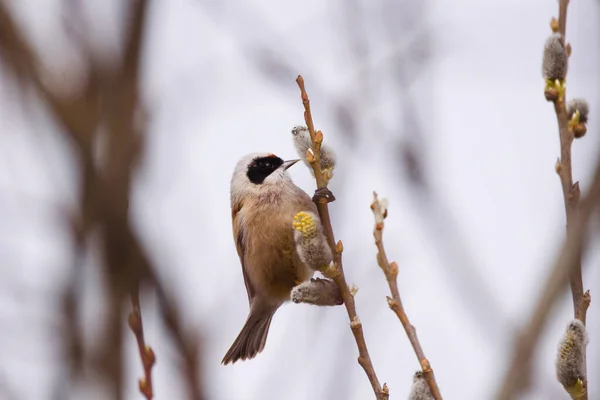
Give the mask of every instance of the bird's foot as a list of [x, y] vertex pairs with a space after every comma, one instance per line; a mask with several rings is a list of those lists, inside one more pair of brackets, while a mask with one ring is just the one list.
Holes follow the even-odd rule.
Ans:
[[321, 202], [321, 198], [322, 199], [326, 202], [324, 203], [329, 203], [334, 201], [336, 200], [334, 195], [333, 194], [329, 189], [325, 187], [326, 188], [321, 188], [316, 190], [314, 195], [312, 199], [315, 203]]

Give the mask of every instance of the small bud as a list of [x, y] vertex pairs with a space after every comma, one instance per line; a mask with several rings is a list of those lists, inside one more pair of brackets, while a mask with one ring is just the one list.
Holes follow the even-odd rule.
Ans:
[[559, 98], [559, 91], [554, 85], [551, 81], [547, 81], [546, 87], [544, 93], [545, 97], [547, 101], [552, 102], [557, 101]]
[[145, 363], [147, 363], [147, 365], [152, 366], [154, 365], [156, 361], [156, 357], [154, 352], [150, 346], [146, 345], [144, 350], [144, 354], [143, 358]]
[[567, 43], [565, 47], [566, 52], [569, 57], [570, 57], [572, 52], [572, 48], [570, 43]]
[[350, 324], [351, 328], [358, 328], [362, 326], [362, 324], [358, 316], [355, 316], [352, 320]]
[[128, 321], [130, 328], [134, 333], [141, 331], [142, 327], [141, 326], [141, 320], [138, 311], [134, 310], [129, 314]]
[[563, 168], [561, 163], [560, 160], [561, 159], [557, 159], [555, 166], [555, 169], [556, 173], [560, 175], [562, 171]]
[[389, 395], [389, 388], [387, 384], [388, 383], [384, 383], [382, 390], [382, 393], [386, 395]]
[[552, 33], [546, 41], [544, 48], [543, 57], [542, 70], [544, 78], [551, 81], [557, 80], [562, 81], [566, 78], [568, 67], [568, 57], [563, 36], [559, 33]]
[[[420, 361], [422, 371], [425, 372], [431, 371], [431, 367], [430, 363], [428, 359], [425, 358]], [[413, 328], [414, 330], [414, 327]]]
[[587, 128], [586, 124], [578, 124], [572, 128], [572, 132], [574, 136], [574, 138], [578, 139], [584, 137], [587, 132]]
[[139, 391], [143, 394], [148, 398], [152, 398], [152, 390], [151, 385], [150, 387], [145, 379], [139, 379], [138, 382]]
[[340, 275], [340, 271], [339, 270], [335, 265], [330, 264], [326, 266], [325, 266], [320, 269], [320, 271], [324, 276], [328, 278], [333, 279]]
[[341, 240], [338, 240], [337, 244], [336, 245], [336, 251], [339, 255], [340, 254], [343, 252], [343, 244]]
[[389, 309], [394, 309], [398, 304], [398, 302], [394, 299], [388, 296], [386, 296], [386, 298], [388, 305], [391, 308]]
[[574, 318], [568, 326], [559, 346], [556, 363], [556, 372], [558, 381], [562, 384], [566, 391], [575, 399], [580, 398], [585, 392], [585, 384], [586, 380], [585, 369], [585, 349], [588, 343], [588, 336], [584, 324], [580, 321]]
[[356, 285], [353, 285], [349, 290], [350, 294], [353, 296], [355, 296], [359, 289], [358, 288]]
[[388, 202], [386, 198], [378, 199], [376, 191], [373, 194], [373, 201], [371, 205], [372, 210], [375, 218], [375, 225], [377, 230], [383, 229], [383, 221], [387, 216], [388, 212], [387, 210]]
[[[314, 153], [312, 149], [308, 149], [305, 154], [305, 159], [304, 157], [305, 163], [307, 163], [309, 165], [315, 161]], [[312, 167], [311, 170], [312, 172]]]
[[324, 266], [328, 266], [333, 259], [331, 249], [323, 232], [322, 226], [318, 216], [311, 212], [300, 212], [295, 215], [293, 223], [294, 231], [294, 237], [296, 245], [296, 249], [301, 261], [314, 270], [321, 270]]
[[558, 21], [554, 16], [551, 20], [550, 25], [552, 32], [557, 33], [559, 30], [559, 25]]
[[432, 394], [429, 386], [422, 372], [418, 370], [414, 375], [413, 379], [413, 383], [409, 397], [409, 400], [435, 400]]
[[394, 278], [397, 277], [398, 273], [398, 265], [395, 261], [390, 264], [390, 273]]
[[319, 130], [315, 132], [315, 142], [321, 144], [323, 141], [323, 135], [321, 131]]

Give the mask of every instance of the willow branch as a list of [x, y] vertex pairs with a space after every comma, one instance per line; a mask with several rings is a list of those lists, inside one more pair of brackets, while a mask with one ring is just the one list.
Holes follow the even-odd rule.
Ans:
[[[557, 171], [560, 178], [565, 208], [567, 237], [574, 237], [574, 223], [579, 211], [580, 189], [578, 182], [573, 183], [572, 168], [572, 145], [574, 138], [574, 134], [569, 128], [569, 118], [566, 106], [566, 93], [554, 100], [554, 107], [557, 119], [560, 144], [560, 158], [557, 164]], [[574, 317], [585, 324], [587, 311], [591, 300], [589, 293], [584, 291], [581, 262], [581, 249], [576, 249], [576, 257], [575, 264], [571, 271], [569, 278], [573, 304]], [[559, 0], [559, 11], [558, 28], [566, 43], [566, 25], [569, 0]], [[587, 379], [583, 387], [587, 389]], [[588, 399], [585, 393], [583, 400]]]
[[384, 400], [389, 399], [389, 391], [385, 383], [382, 387], [374, 369], [365, 340], [361, 322], [357, 314], [353, 295], [348, 287], [345, 277], [342, 262], [342, 253], [343, 247], [341, 241], [336, 244], [327, 204], [335, 199], [327, 187], [327, 183], [322, 174], [320, 164], [321, 155], [320, 151], [323, 138], [321, 131], [315, 131], [310, 106], [309, 98], [306, 92], [303, 77], [299, 75], [296, 81], [301, 92], [301, 96], [304, 107], [304, 118], [310, 134], [313, 152], [310, 162], [316, 180], [317, 190], [313, 200], [318, 208], [319, 216], [329, 243], [334, 254], [333, 268], [324, 274], [335, 282], [339, 289], [350, 320], [350, 324], [359, 352], [358, 362], [364, 370], [370, 382], [377, 399]]
[[[567, 235], [572, 235], [572, 226], [578, 212], [579, 206], [580, 190], [578, 182], [573, 183], [571, 150], [574, 137], [573, 133], [569, 129], [569, 119], [566, 107], [566, 100], [564, 94], [554, 101], [554, 106], [558, 124], [561, 155], [559, 162], [558, 174], [560, 178], [563, 194], [567, 223]], [[585, 300], [584, 293], [581, 269], [581, 256], [579, 253], [577, 264], [570, 277], [570, 281], [573, 300], [574, 313], [574, 317], [580, 320], [585, 324], [587, 309], [590, 303]], [[566, 20], [568, 0], [560, 0], [559, 29], [564, 38], [566, 26]]]
[[569, 2], [569, 0], [559, 0], [559, 15], [558, 26], [559, 32], [564, 37], [562, 38], [566, 38], [566, 28], [567, 14]]
[[374, 192], [371, 207], [375, 220], [375, 225], [373, 234], [378, 251], [377, 258], [378, 263], [385, 275], [392, 297], [387, 297], [388, 304], [400, 321], [419, 361], [422, 371], [429, 386], [434, 399], [438, 400], [442, 400], [442, 396], [438, 387], [433, 370], [429, 361], [426, 357], [417, 336], [415, 328], [410, 322], [404, 309], [400, 295], [397, 281], [398, 269], [398, 265], [394, 262], [390, 263], [387, 257], [383, 243], [383, 236], [384, 220], [387, 216], [387, 209], [378, 198], [377, 193]]
[[568, 235], [544, 285], [542, 291], [526, 327], [518, 338], [503, 384], [496, 399], [501, 400], [512, 400], [516, 398], [518, 393], [525, 389], [528, 384], [531, 373], [531, 362], [541, 335], [549, 317], [550, 313], [566, 287], [573, 270], [577, 269], [580, 253], [586, 237], [586, 230], [592, 215], [600, 206], [600, 162], [598, 162], [592, 183], [588, 193], [581, 201], [580, 209], [572, 225], [571, 235]]

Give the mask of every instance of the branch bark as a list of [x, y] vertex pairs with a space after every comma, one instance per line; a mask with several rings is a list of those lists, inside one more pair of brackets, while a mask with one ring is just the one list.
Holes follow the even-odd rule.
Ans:
[[301, 96], [304, 108], [304, 118], [310, 134], [314, 154], [310, 162], [316, 180], [317, 190], [313, 199], [318, 209], [321, 222], [334, 255], [333, 268], [323, 273], [334, 281], [339, 289], [349, 317], [351, 329], [355, 339], [359, 353], [358, 362], [364, 370], [370, 382], [377, 400], [389, 400], [389, 389], [385, 383], [382, 387], [374, 369], [365, 340], [361, 322], [357, 314], [353, 295], [348, 287], [343, 270], [342, 257], [343, 246], [341, 241], [336, 244], [328, 208], [328, 203], [336, 199], [328, 188], [320, 168], [320, 150], [323, 136], [321, 131], [315, 131], [310, 106], [309, 98], [307, 94], [302, 76], [298, 76], [296, 81], [301, 92]]
[[438, 387], [433, 370], [429, 361], [426, 357], [417, 336], [415, 328], [410, 322], [407, 316], [402, 303], [397, 282], [398, 266], [395, 262], [390, 263], [386, 254], [383, 243], [383, 236], [384, 220], [387, 216], [387, 208], [383, 206], [376, 193], [374, 192], [371, 207], [375, 220], [375, 225], [373, 234], [378, 251], [377, 258], [378, 263], [385, 275], [392, 297], [387, 297], [387, 301], [390, 308], [396, 315], [400, 321], [419, 361], [423, 373], [435, 400], [442, 400], [442, 396]]

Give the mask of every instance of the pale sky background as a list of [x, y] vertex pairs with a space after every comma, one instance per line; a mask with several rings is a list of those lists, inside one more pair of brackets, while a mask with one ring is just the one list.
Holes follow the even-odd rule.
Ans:
[[[370, 204], [373, 189], [390, 201], [384, 239], [389, 258], [399, 263], [399, 285], [405, 306], [446, 399], [493, 399], [511, 354], [514, 330], [526, 320], [564, 235], [564, 210], [560, 184], [553, 167], [560, 150], [553, 106], [545, 101], [540, 69], [543, 44], [549, 33], [549, 21], [558, 9], [556, 0], [304, 1], [300, 2], [171, 0], [153, 2], [145, 58], [144, 91], [152, 110], [147, 156], [135, 188], [134, 221], [169, 286], [175, 289], [186, 323], [201, 330], [205, 340], [204, 365], [207, 397], [214, 400], [275, 399], [372, 399], [370, 383], [356, 361], [357, 353], [345, 309], [287, 304], [276, 313], [265, 350], [254, 360], [224, 367], [219, 362], [246, 320], [247, 298], [231, 232], [228, 183], [237, 159], [250, 151], [271, 151], [285, 158], [295, 158], [289, 131], [302, 121], [302, 106], [294, 78], [303, 74], [312, 103], [315, 123], [338, 153], [338, 168], [331, 187], [338, 200], [330, 205], [336, 238], [343, 240], [346, 279], [360, 288], [355, 300], [379, 380], [389, 384], [392, 399], [406, 399], [418, 363], [400, 324], [386, 305], [387, 285], [375, 259]], [[60, 352], [57, 326], [58, 298], [73, 256], [56, 211], [73, 203], [76, 173], [70, 154], [55, 127], [39, 107], [21, 107], [17, 90], [0, 68], [0, 255], [2, 274], [0, 281], [0, 385], [9, 386], [20, 399], [49, 400], [62, 373], [56, 365]], [[566, 37], [573, 47], [568, 76], [568, 96], [585, 97], [593, 108], [587, 136], [573, 144], [574, 177], [586, 192], [594, 160], [599, 156], [597, 117], [599, 80], [599, 3], [591, 0], [572, 0]], [[69, 83], [78, 81], [78, 57], [64, 39], [58, 0], [11, 0], [20, 20], [52, 71]], [[557, 344], [572, 315], [570, 294], [565, 295], [545, 333], [536, 359], [534, 388], [522, 399], [568, 399], [553, 375]], [[143, 305], [147, 339], [159, 358], [154, 372], [156, 400], [185, 398], [165, 331], [155, 316], [156, 301], [150, 294]], [[121, 1], [84, 1], [88, 30], [103, 55], [115, 54], [121, 27]], [[588, 377], [600, 376], [599, 334], [600, 248], [597, 239], [585, 261], [584, 283], [593, 295], [589, 314]], [[422, 146], [432, 202], [427, 202], [403, 175], [397, 149], [402, 140]], [[128, 399], [141, 399], [136, 382], [142, 372], [133, 337], [127, 331]], [[91, 282], [86, 289], [86, 329], [93, 338], [99, 328], [98, 287]], [[296, 183], [311, 194], [315, 185], [307, 169], [300, 165], [289, 170]], [[342, 104], [350, 109], [355, 137], [335, 117]], [[480, 282], [464, 286], [460, 276], [476, 270]], [[590, 399], [600, 399], [598, 381], [590, 382]], [[82, 391], [72, 398], [104, 398]]]

